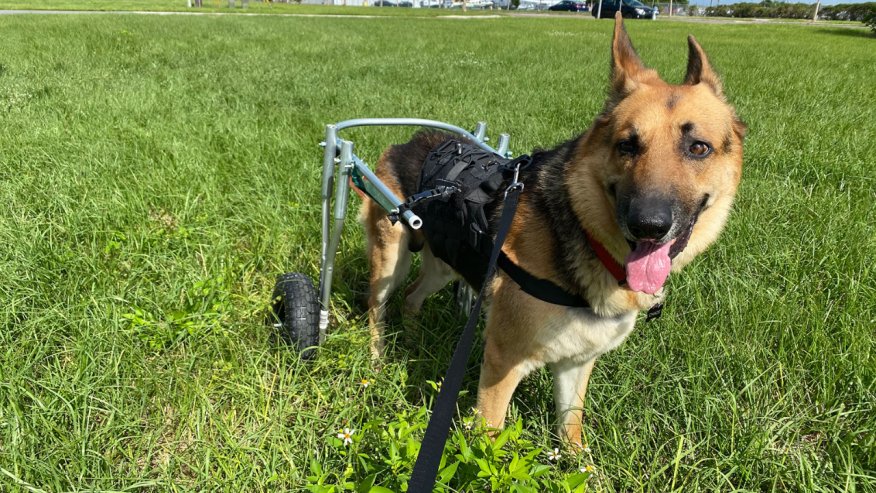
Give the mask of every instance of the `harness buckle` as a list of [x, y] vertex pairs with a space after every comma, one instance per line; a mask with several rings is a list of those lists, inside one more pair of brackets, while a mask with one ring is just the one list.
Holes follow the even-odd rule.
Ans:
[[662, 302], [653, 306], [648, 310], [645, 321], [648, 322], [657, 319], [661, 317], [664, 306]]
[[523, 182], [518, 181], [521, 164], [521, 162], [517, 162], [515, 166], [511, 184], [507, 188], [504, 193], [504, 198], [507, 198], [508, 194], [515, 190], [519, 192], [523, 191], [524, 187]]
[[434, 188], [423, 191], [406, 198], [405, 201], [388, 214], [390, 221], [394, 225], [405, 212], [412, 210], [414, 206], [429, 202], [435, 199], [445, 199], [458, 190], [455, 186], [448, 184], [446, 185], [440, 185]]

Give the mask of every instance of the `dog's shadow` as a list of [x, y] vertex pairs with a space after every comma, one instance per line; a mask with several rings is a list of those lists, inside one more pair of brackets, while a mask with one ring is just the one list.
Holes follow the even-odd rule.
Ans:
[[856, 28], [840, 27], [834, 27], [832, 28], [822, 28], [816, 31], [819, 35], [840, 36], [844, 37], [861, 38], [867, 38], [872, 39], [876, 38], [876, 34], [872, 30], [855, 27]]
[[[413, 403], [428, 401], [430, 397], [436, 395], [433, 383], [437, 384], [443, 379], [468, 317], [456, 303], [454, 284], [449, 284], [426, 300], [420, 313], [416, 315], [403, 313], [405, 290], [415, 279], [419, 268], [419, 261], [415, 260], [408, 279], [397, 289], [388, 302], [385, 326], [386, 349], [383, 358], [388, 363], [406, 361], [408, 383], [404, 393], [407, 401]], [[360, 254], [338, 259], [339, 274], [343, 277], [345, 287], [338, 294], [346, 298], [355, 318], [367, 319], [368, 278], [367, 260]], [[458, 405], [461, 411], [475, 407], [481, 358], [483, 353], [483, 318], [481, 315], [477, 328]]]
[[[414, 402], [421, 399], [430, 392], [434, 392], [429, 381], [439, 382], [444, 378], [469, 316], [459, 308], [455, 299], [453, 286], [449, 285], [434, 295], [427, 299], [420, 314], [416, 315], [405, 314], [401, 308], [404, 296], [400, 295], [394, 301], [396, 305], [387, 326], [387, 334], [391, 333], [394, 343], [390, 345], [386, 357], [390, 358], [397, 357], [406, 358], [408, 363], [409, 381], [414, 384], [409, 386], [407, 398]], [[483, 348], [483, 320], [479, 320], [468, 362], [462, 389], [464, 393], [457, 404], [462, 411], [474, 407]]]
[[[414, 316], [404, 313], [405, 290], [416, 278], [419, 267], [419, 260], [416, 255], [410, 276], [390, 298], [387, 308], [385, 329], [386, 349], [382, 359], [385, 364], [405, 363], [407, 376], [403, 396], [411, 406], [426, 405], [431, 408], [438, 394], [435, 388], [445, 375], [469, 315], [458, 306], [453, 283], [449, 284], [426, 300], [420, 313]], [[350, 311], [349, 315], [367, 324], [368, 272], [367, 260], [360, 251], [344, 251], [337, 256], [335, 278], [344, 280], [334, 288], [335, 295], [343, 299]], [[546, 417], [541, 426], [550, 426], [552, 414], [550, 391], [543, 378], [527, 378], [521, 382], [509, 408], [509, 416], [515, 414], [516, 407], [522, 415]], [[457, 405], [462, 416], [470, 416], [476, 405], [479, 376], [484, 348], [483, 330], [484, 319], [483, 312], [479, 318]]]
[[[430, 397], [438, 397], [432, 382], [438, 383], [444, 378], [469, 316], [458, 307], [453, 284], [449, 285], [425, 301], [421, 314], [415, 317], [405, 316], [402, 309], [404, 298], [403, 293], [396, 293], [387, 320], [386, 332], [388, 341], [387, 351], [384, 357], [389, 361], [407, 360], [408, 384], [405, 390], [405, 399], [413, 405], [423, 402], [430, 402]], [[471, 416], [476, 406], [479, 378], [484, 348], [483, 330], [484, 318], [482, 313], [479, 318], [460, 393], [456, 403], [461, 416]], [[517, 406], [527, 415], [551, 417], [551, 404], [550, 391], [542, 388], [538, 379], [527, 378], [520, 384], [508, 412], [514, 414]]]

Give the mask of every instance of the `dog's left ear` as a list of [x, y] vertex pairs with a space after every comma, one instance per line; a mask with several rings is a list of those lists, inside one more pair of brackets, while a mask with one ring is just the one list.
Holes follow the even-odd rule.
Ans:
[[684, 80], [684, 84], [691, 85], [702, 83], [710, 87], [717, 96], [723, 97], [723, 91], [721, 82], [718, 76], [711, 66], [705, 53], [693, 36], [688, 36], [689, 51], [689, 55], [686, 75]]

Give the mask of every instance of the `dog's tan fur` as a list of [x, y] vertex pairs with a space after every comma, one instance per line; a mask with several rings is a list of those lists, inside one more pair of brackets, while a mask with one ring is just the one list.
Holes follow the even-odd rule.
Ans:
[[[639, 60], [618, 16], [612, 43], [611, 91], [603, 111], [588, 130], [568, 145], [571, 152], [561, 175], [550, 178], [561, 181], [567, 193], [571, 216], [622, 264], [630, 252], [629, 233], [619, 219], [618, 197], [647, 193], [662, 194], [688, 210], [701, 207], [686, 248], [672, 260], [672, 271], [678, 271], [716, 240], [728, 216], [741, 174], [744, 127], [724, 98], [720, 82], [699, 45], [691, 36], [687, 75], [682, 85], [669, 85]], [[552, 230], [535, 198], [540, 192], [537, 188], [524, 191], [503, 251], [527, 272], [587, 297], [592, 312], [545, 303], [525, 293], [500, 271], [491, 285], [477, 407], [489, 426], [502, 427], [513, 391], [524, 376], [547, 363], [555, 377], [555, 395], [561, 436], [573, 444], [581, 444], [583, 399], [596, 358], [620, 344], [633, 328], [637, 313], [662, 300], [665, 289], [651, 295], [621, 287], [593, 254], [579, 255], [571, 266], [548, 253], [565, 247], [566, 238]], [[386, 300], [408, 274], [412, 246], [422, 247], [423, 265], [418, 280], [408, 289], [406, 309], [416, 314], [426, 297], [456, 277], [450, 267], [432, 255], [421, 234], [390, 223], [381, 207], [366, 199], [361, 216], [366, 228], [371, 267], [369, 309], [373, 355], [380, 358], [383, 350], [382, 324]], [[410, 196], [415, 190], [405, 189], [399, 175], [418, 172], [428, 151], [441, 141], [441, 135], [423, 133], [407, 144], [389, 148], [378, 163], [377, 174], [398, 196]], [[697, 140], [714, 144], [706, 159], [693, 159], [684, 147], [694, 132]], [[634, 132], [643, 151], [633, 159], [620, 154], [618, 144]]]

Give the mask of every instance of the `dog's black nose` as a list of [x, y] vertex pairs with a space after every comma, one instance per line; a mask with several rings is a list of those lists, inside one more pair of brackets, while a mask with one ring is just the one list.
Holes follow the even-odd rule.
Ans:
[[673, 224], [673, 217], [671, 201], [658, 197], [645, 197], [632, 200], [627, 218], [627, 226], [631, 234], [638, 240], [658, 240], [664, 237], [670, 230]]

